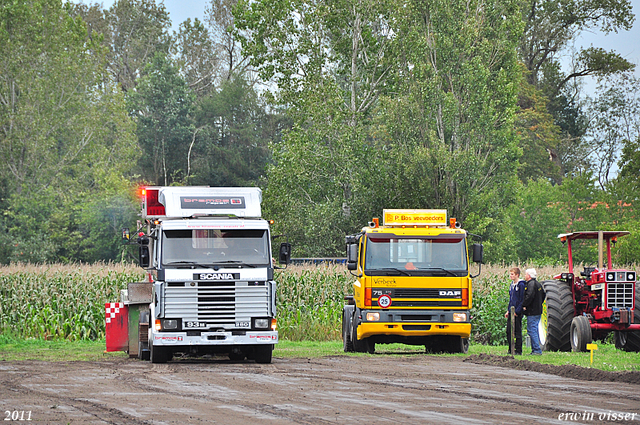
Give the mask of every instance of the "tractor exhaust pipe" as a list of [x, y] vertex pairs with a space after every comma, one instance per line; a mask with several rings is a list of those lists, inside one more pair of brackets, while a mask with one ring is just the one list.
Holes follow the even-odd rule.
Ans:
[[598, 270], [601, 271], [603, 270], [603, 258], [604, 242], [603, 231], [601, 230], [599, 231], [598, 232]]

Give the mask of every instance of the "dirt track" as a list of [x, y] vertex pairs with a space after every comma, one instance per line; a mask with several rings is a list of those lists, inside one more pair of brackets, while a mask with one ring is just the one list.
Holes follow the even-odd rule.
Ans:
[[[96, 362], [0, 362], [0, 406], [3, 420], [19, 417], [15, 412], [30, 412], [31, 423], [62, 424], [179, 424], [185, 423], [250, 424], [387, 424], [566, 423], [558, 418], [574, 423], [599, 423], [606, 422], [640, 424], [640, 387], [636, 371], [624, 382], [598, 382], [575, 379], [534, 371], [513, 369], [525, 363], [508, 363], [497, 357], [456, 358], [421, 355], [403, 355], [378, 354], [359, 357], [338, 356], [315, 359], [276, 359], [269, 365], [223, 360], [181, 361], [160, 365], [120, 358]], [[549, 372], [554, 367], [543, 366]], [[503, 364], [498, 366], [477, 363]]]

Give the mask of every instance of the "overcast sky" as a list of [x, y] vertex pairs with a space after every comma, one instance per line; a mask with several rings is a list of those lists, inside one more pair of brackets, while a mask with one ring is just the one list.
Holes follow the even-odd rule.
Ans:
[[[630, 31], [624, 31], [617, 33], [611, 33], [606, 36], [600, 32], [596, 33], [584, 32], [581, 36], [575, 43], [576, 51], [581, 47], [587, 47], [591, 46], [604, 48], [606, 50], [615, 50], [625, 58], [636, 65], [636, 76], [640, 78], [640, 17], [638, 16], [640, 12], [640, 0], [631, 0], [633, 7], [633, 13], [636, 14], [636, 20], [633, 27]], [[178, 29], [179, 24], [189, 18], [194, 19], [196, 17], [203, 21], [205, 7], [209, 2], [209, 0], [164, 0], [164, 4], [170, 15], [174, 31]], [[105, 0], [101, 1], [93, 0], [73, 0], [76, 2], [93, 3], [98, 2], [102, 3], [103, 8], [108, 8], [113, 4], [113, 0]], [[592, 93], [595, 88], [595, 80], [588, 77], [584, 81], [586, 85], [587, 92]]]

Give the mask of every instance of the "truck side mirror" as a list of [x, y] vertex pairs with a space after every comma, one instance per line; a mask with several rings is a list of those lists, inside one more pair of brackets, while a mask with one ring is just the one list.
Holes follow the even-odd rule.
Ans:
[[142, 236], [138, 238], [139, 248], [139, 264], [141, 268], [148, 268], [150, 265], [150, 252], [148, 244], [149, 244], [149, 238], [146, 236]]
[[472, 256], [473, 262], [478, 263], [482, 263], [483, 261], [483, 245], [481, 244], [473, 244], [472, 247]]
[[129, 241], [130, 237], [130, 232], [129, 228], [123, 228], [122, 231], [122, 239], [128, 241]]
[[145, 245], [141, 245], [139, 248], [139, 264], [141, 268], [148, 268], [150, 264], [150, 256], [149, 247]]
[[358, 246], [354, 243], [352, 244], [348, 244], [347, 247], [347, 269], [350, 270], [356, 270], [357, 268], [358, 252]]
[[282, 243], [281, 244], [279, 250], [279, 263], [282, 264], [288, 265], [290, 262], [291, 254], [291, 250], [292, 248], [290, 243], [286, 242]]

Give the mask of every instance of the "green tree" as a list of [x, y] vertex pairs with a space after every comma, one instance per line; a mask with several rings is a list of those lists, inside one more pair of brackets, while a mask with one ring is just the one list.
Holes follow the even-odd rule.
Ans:
[[171, 26], [169, 15], [163, 3], [158, 3], [154, 0], [116, 0], [109, 9], [103, 10], [101, 4], [92, 4], [88, 5], [80, 4], [71, 6], [73, 15], [80, 16], [87, 24], [90, 38], [100, 42], [107, 50], [107, 59], [106, 66], [111, 80], [119, 84], [122, 90], [126, 92], [136, 87], [138, 77], [157, 52], [168, 52], [170, 44], [169, 30]]
[[368, 138], [368, 121], [379, 96], [384, 90], [392, 59], [388, 54], [392, 43], [389, 14], [394, 5], [384, 1], [350, 0], [326, 2], [298, 0], [277, 2], [263, 1], [254, 2], [240, 1], [234, 10], [236, 30], [246, 36], [242, 39], [244, 50], [263, 79], [276, 84], [275, 105], [284, 107], [293, 124], [290, 131], [285, 132], [282, 142], [272, 145], [274, 164], [267, 170], [268, 185], [265, 191], [265, 212], [278, 219], [275, 229], [287, 233], [299, 255], [335, 255], [342, 252], [344, 235], [360, 227], [379, 207], [374, 198], [379, 168], [372, 142]]
[[0, 168], [0, 180], [4, 185], [2, 238], [15, 248], [0, 260], [42, 261], [58, 257], [60, 246], [54, 243], [54, 232], [73, 233], [73, 229], [51, 228], [51, 219], [60, 212], [82, 203], [83, 199], [121, 185], [137, 156], [133, 124], [126, 112], [123, 96], [104, 77], [105, 50], [89, 37], [83, 20], [72, 18], [71, 6], [58, 0], [39, 1], [3, 3], [0, 7], [0, 86], [0, 152], [7, 166]]
[[173, 49], [176, 57], [176, 62], [189, 86], [194, 92], [198, 98], [205, 96], [215, 90], [219, 80], [220, 68], [219, 52], [215, 48], [210, 33], [203, 23], [196, 18], [193, 22], [189, 19], [181, 23], [173, 45]]
[[[590, 145], [583, 140], [588, 125], [579, 101], [579, 79], [589, 76], [605, 79], [633, 69], [634, 65], [613, 51], [608, 52], [599, 47], [589, 47], [578, 51], [573, 55], [572, 68], [567, 74], [561, 71], [560, 54], [567, 51], [581, 32], [597, 30], [607, 33], [630, 29], [635, 19], [630, 0], [541, 0], [528, 0], [521, 3], [521, 11], [525, 27], [519, 45], [519, 55], [527, 70], [525, 75], [529, 84], [548, 99], [547, 110], [553, 117], [560, 133], [560, 141], [556, 137], [546, 138], [523, 139], [523, 149], [534, 155], [525, 157], [526, 165], [548, 163], [542, 168], [549, 171], [543, 176], [561, 184], [562, 177], [582, 172], [589, 163], [586, 159], [590, 152]], [[555, 172], [556, 166], [560, 166], [560, 177]]]
[[509, 1], [467, 2], [413, 1], [400, 8], [397, 47], [393, 92], [400, 95], [386, 96], [380, 121], [384, 126], [385, 144], [391, 152], [393, 181], [387, 194], [389, 201], [407, 208], [446, 208], [470, 230], [490, 237], [501, 217], [501, 211], [512, 199], [519, 155], [514, 124], [519, 76], [515, 47], [520, 35], [520, 24], [516, 13], [518, 4]]
[[145, 153], [139, 161], [143, 179], [159, 185], [167, 185], [184, 180], [187, 172], [189, 148], [195, 129], [192, 115], [194, 96], [177, 69], [166, 55], [157, 52], [151, 63], [146, 67], [135, 92], [130, 95], [128, 99], [132, 116], [137, 120], [137, 131], [139, 144]]
[[279, 132], [277, 125], [278, 118], [275, 114], [266, 112], [264, 103], [257, 94], [241, 76], [237, 76], [230, 80], [223, 80], [220, 88], [199, 100], [196, 106], [195, 117], [198, 131], [192, 142], [190, 149], [188, 180], [189, 184], [205, 184], [213, 186], [255, 186], [264, 175], [266, 166], [271, 157], [268, 143], [278, 140]]
[[[588, 141], [593, 153], [590, 158], [601, 188], [605, 189], [614, 176], [614, 169], [622, 151], [621, 174], [623, 179], [629, 175], [634, 156], [634, 144], [640, 137], [640, 80], [632, 77], [625, 77], [602, 84], [600, 93], [590, 104], [589, 110], [591, 121], [588, 136]], [[637, 174], [633, 177], [637, 178]]]

